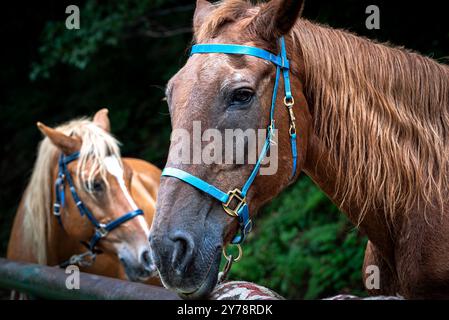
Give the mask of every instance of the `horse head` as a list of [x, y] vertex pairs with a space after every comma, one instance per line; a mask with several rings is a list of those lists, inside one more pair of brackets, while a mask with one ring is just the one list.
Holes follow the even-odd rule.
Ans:
[[[40, 123], [36, 124], [42, 132], [57, 149], [53, 154], [53, 158], [48, 160], [52, 163], [52, 178], [56, 188], [52, 194], [55, 212], [60, 224], [60, 229], [64, 230], [64, 237], [80, 242], [85, 242], [90, 239], [87, 244], [89, 250], [96, 252], [100, 251], [110, 255], [117, 256], [123, 266], [127, 277], [133, 281], [144, 281], [154, 274], [155, 268], [152, 262], [150, 248], [148, 240], [149, 234], [149, 227], [143, 216], [143, 212], [137, 206], [130, 192], [130, 187], [133, 170], [121, 159], [118, 143], [110, 133], [110, 125], [107, 109], [98, 111], [92, 121], [83, 119], [71, 122], [65, 126], [54, 129]], [[60, 241], [69, 242], [65, 238]]]
[[[272, 153], [280, 155], [270, 160], [278, 162], [275, 172], [257, 176], [247, 193], [239, 191], [227, 195], [215, 191], [215, 197], [235, 202], [244, 201], [251, 216], [265, 203], [274, 197], [297, 177], [304, 162], [310, 125], [310, 115], [306, 107], [297, 108], [295, 116], [288, 110], [296, 99], [296, 105], [306, 105], [298, 72], [298, 61], [290, 59], [289, 81], [294, 92], [287, 102], [282, 93], [285, 80], [280, 79], [279, 74], [287, 70], [285, 61], [281, 61], [279, 39], [285, 35], [286, 47], [290, 49], [292, 39], [287, 36], [301, 12], [302, 1], [275, 0], [261, 6], [254, 6], [245, 1], [226, 1], [216, 6], [204, 0], [198, 0], [194, 18], [194, 39], [203, 46], [194, 52], [207, 54], [191, 54], [185, 65], [167, 84], [167, 98], [173, 131], [179, 130], [192, 134], [195, 130], [195, 122], [201, 122], [202, 133], [210, 128], [217, 130], [225, 135], [227, 129], [237, 129], [243, 131], [264, 129], [274, 133], [261, 139]], [[166, 167], [171, 169], [161, 180], [156, 217], [152, 228], [151, 243], [154, 250], [154, 258], [165, 285], [186, 297], [201, 297], [208, 294], [216, 284], [222, 250], [233, 238], [241, 223], [223, 210], [223, 203], [211, 197], [212, 187], [200, 181], [211, 183], [217, 189], [227, 191], [245, 185], [256, 166], [246, 163], [179, 163], [178, 158], [179, 149], [173, 135]], [[244, 136], [241, 148], [248, 151], [254, 142]], [[190, 146], [190, 151], [199, 146], [204, 146], [205, 140]], [[238, 146], [233, 141], [231, 153], [237, 152]], [[184, 181], [167, 176], [171, 174], [179, 179], [181, 174], [185, 176]], [[292, 158], [292, 150], [298, 140], [298, 147]], [[260, 54], [257, 49], [263, 49], [262, 58], [253, 55]], [[266, 141], [275, 138], [277, 142], [270, 145]], [[217, 45], [226, 44], [224, 53]], [[253, 47], [247, 54], [243, 46]], [[292, 125], [298, 133], [298, 138], [292, 130]], [[197, 189], [202, 184], [202, 190]]]

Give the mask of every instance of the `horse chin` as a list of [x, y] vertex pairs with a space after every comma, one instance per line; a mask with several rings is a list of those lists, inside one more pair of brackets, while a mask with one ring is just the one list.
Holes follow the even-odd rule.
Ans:
[[149, 280], [150, 278], [150, 276], [141, 276], [133, 277], [131, 278], [128, 274], [127, 277], [130, 280], [128, 281], [137, 282], [145, 282]]
[[221, 247], [217, 252], [213, 261], [203, 281], [199, 287], [193, 291], [187, 293], [180, 290], [176, 290], [177, 294], [182, 298], [188, 300], [206, 299], [216, 286], [218, 278], [218, 274], [221, 258]]
[[147, 282], [147, 281], [155, 276], [154, 274], [146, 271], [140, 271], [136, 272], [134, 271], [130, 272], [125, 270], [125, 274], [128, 280], [134, 282], [143, 282], [141, 283]]
[[[120, 260], [124, 268], [125, 274], [128, 280], [134, 282], [145, 282], [149, 280], [151, 278], [156, 276], [157, 275], [157, 271], [148, 270], [148, 269], [138, 266], [140, 267], [133, 267], [128, 264], [125, 260], [121, 259]], [[155, 270], [157, 269], [154, 266]]]

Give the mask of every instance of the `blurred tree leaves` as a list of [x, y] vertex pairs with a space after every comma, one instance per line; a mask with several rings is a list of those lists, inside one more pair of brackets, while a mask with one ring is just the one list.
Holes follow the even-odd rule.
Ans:
[[[60, 21], [49, 21], [43, 30], [41, 44], [39, 51], [41, 61], [32, 63], [30, 78], [35, 81], [38, 77], [48, 78], [50, 75], [50, 70], [59, 63], [63, 63], [83, 70], [91, 60], [91, 57], [102, 47], [109, 46], [114, 47], [118, 45], [124, 35], [125, 29], [143, 18], [145, 13], [155, 9], [162, 5], [167, 1], [159, 0], [143, 0], [113, 1], [101, 2], [94, 0], [88, 0], [81, 9], [81, 28], [75, 31], [66, 29], [65, 24]], [[147, 23], [141, 27], [148, 27]]]

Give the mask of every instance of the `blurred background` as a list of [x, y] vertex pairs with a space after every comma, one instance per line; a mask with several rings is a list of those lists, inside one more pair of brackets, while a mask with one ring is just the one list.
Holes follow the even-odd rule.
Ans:
[[[32, 169], [38, 143], [42, 137], [34, 124], [38, 121], [53, 126], [76, 117], [91, 116], [102, 107], [109, 107], [113, 133], [123, 143], [122, 150], [123, 155], [143, 158], [163, 168], [169, 144], [170, 120], [166, 104], [163, 99], [166, 82], [186, 61], [191, 40], [191, 24], [194, 8], [194, 0], [109, 0], [66, 1], [53, 0], [25, 3], [18, 1], [2, 4], [0, 19], [0, 114], [2, 149], [0, 167], [0, 256], [4, 256], [14, 214]], [[340, 293], [364, 295], [361, 268], [366, 240], [308, 178], [303, 176], [297, 184], [287, 190], [264, 209], [255, 220], [255, 229], [245, 245], [245, 258], [233, 267], [230, 278], [251, 281], [271, 288], [288, 298], [320, 298]], [[449, 52], [449, 27], [443, 2], [428, 0], [417, 6], [408, 1], [307, 0], [303, 17], [335, 27], [347, 29], [360, 35], [412, 49], [446, 63]], [[66, 7], [72, 4], [80, 6], [81, 30], [65, 29]], [[366, 7], [375, 3], [380, 9], [380, 30], [369, 30], [365, 27]]]

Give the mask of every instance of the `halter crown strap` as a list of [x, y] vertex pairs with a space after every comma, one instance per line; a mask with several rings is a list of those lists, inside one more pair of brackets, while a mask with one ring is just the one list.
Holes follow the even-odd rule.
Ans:
[[[292, 99], [291, 87], [290, 82], [289, 72], [289, 68], [288, 68], [281, 66], [283, 74], [284, 79], [285, 97], [288, 100]], [[281, 56], [283, 61], [285, 60], [288, 64], [288, 59], [286, 50], [285, 39], [282, 37], [280, 40], [281, 52]]]
[[63, 227], [61, 216], [61, 210], [65, 205], [65, 186], [64, 186], [66, 179], [71, 182], [71, 178], [70, 174], [67, 169], [67, 164], [77, 159], [78, 159], [80, 152], [76, 152], [66, 156], [66, 155], [61, 154], [58, 163], [58, 176], [56, 180], [55, 186], [55, 190], [56, 200], [53, 206], [53, 213], [56, 217], [60, 226]]
[[[284, 103], [288, 109], [289, 113], [290, 121], [290, 127], [289, 131], [292, 156], [292, 170], [291, 177], [294, 178], [296, 174], [297, 162], [297, 141], [296, 143], [297, 138], [294, 113], [292, 109], [294, 104], [294, 100], [291, 91], [291, 87], [289, 74], [289, 70], [284, 68], [283, 71], [284, 84], [284, 88], [285, 94]], [[281, 55], [283, 59], [287, 59], [287, 54], [286, 49], [285, 40], [283, 37], [280, 39], [281, 51]]]

